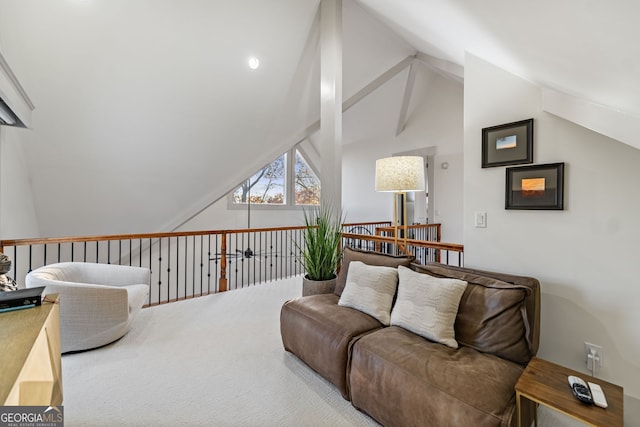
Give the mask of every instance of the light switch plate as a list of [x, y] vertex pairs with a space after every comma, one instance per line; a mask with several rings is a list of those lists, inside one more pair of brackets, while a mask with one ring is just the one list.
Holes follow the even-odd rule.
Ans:
[[483, 211], [477, 211], [479, 212], [475, 212], [474, 220], [474, 224], [476, 228], [486, 228], [487, 226], [487, 213]]

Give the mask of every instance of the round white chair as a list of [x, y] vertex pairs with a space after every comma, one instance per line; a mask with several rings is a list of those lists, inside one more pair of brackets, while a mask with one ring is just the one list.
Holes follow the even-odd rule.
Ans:
[[45, 294], [58, 293], [60, 300], [61, 353], [91, 349], [108, 344], [120, 338], [128, 332], [134, 319], [141, 309], [148, 297], [150, 280], [150, 270], [145, 268], [107, 264], [76, 262], [66, 262], [43, 266], [28, 273], [25, 280], [27, 287], [46, 286]]

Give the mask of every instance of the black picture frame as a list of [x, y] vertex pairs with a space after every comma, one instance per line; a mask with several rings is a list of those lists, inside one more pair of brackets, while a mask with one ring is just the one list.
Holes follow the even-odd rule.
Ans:
[[516, 122], [484, 128], [482, 130], [482, 168], [531, 163], [533, 163], [533, 118]]
[[525, 166], [506, 168], [506, 180], [505, 209], [544, 210], [564, 210], [564, 162], [548, 164]]

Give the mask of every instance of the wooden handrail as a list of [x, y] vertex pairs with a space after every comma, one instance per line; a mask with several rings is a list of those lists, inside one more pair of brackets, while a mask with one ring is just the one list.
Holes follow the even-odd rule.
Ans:
[[77, 243], [116, 240], [129, 240], [150, 239], [174, 237], [210, 235], [218, 235], [238, 233], [290, 230], [298, 229], [304, 227], [296, 226], [290, 227], [261, 228], [245, 229], [239, 229], [217, 230], [195, 231], [161, 232], [138, 234], [122, 234], [95, 236], [58, 237], [38, 238], [14, 239], [0, 240], [0, 252], [4, 246], [16, 246], [46, 244], [69, 243]]
[[[0, 252], [8, 251], [13, 263], [9, 276], [23, 284], [28, 271], [53, 262], [98, 262], [110, 264], [133, 265], [150, 268], [152, 276], [148, 305], [154, 305], [241, 287], [305, 273], [300, 260], [300, 252], [304, 244], [302, 240], [304, 226], [273, 227], [174, 232], [123, 234], [95, 236], [56, 237], [0, 240]], [[385, 253], [407, 250], [415, 255], [417, 262], [439, 261], [441, 254], [454, 257], [461, 264], [464, 250], [463, 245], [434, 241], [440, 233], [416, 231], [412, 239], [406, 239], [406, 248], [385, 230], [394, 230], [388, 221], [343, 224], [342, 243], [370, 250], [376, 249]], [[440, 230], [440, 223], [411, 226], [417, 228]]]
[[[426, 230], [426, 239], [419, 241], [432, 241], [441, 242], [441, 223], [432, 223], [430, 224], [414, 224], [406, 226], [406, 231], [407, 233], [412, 230]], [[394, 244], [398, 246], [403, 252], [406, 252], [408, 244], [408, 240], [403, 238], [400, 242], [396, 237], [396, 230], [400, 230], [404, 231], [404, 226], [400, 227], [388, 225], [388, 226], [376, 227], [375, 234], [378, 236], [385, 234], [390, 234], [390, 236], [394, 238]], [[440, 253], [438, 250], [436, 260], [440, 262]], [[376, 250], [380, 251], [380, 243], [376, 243]], [[433, 231], [435, 231], [435, 236], [433, 235]], [[432, 235], [432, 238], [427, 237]]]
[[350, 223], [346, 223], [342, 224], [343, 227], [358, 226], [376, 225], [379, 224], [387, 224], [391, 225], [391, 221], [375, 221], [371, 222], [364, 222]]
[[[406, 228], [409, 229], [433, 228], [438, 228], [442, 225], [438, 223], [430, 223], [428, 224], [415, 224], [407, 225]], [[396, 228], [391, 225], [387, 226], [381, 227], [376, 228], [385, 231], [392, 231]], [[398, 226], [398, 228], [402, 228], [405, 226]]]
[[[418, 240], [412, 239], [407, 239], [407, 244], [411, 246], [429, 248], [458, 252], [464, 252], [464, 245], [460, 244]], [[370, 235], [366, 235], [347, 233], [342, 233], [343, 238], [347, 238], [372, 241], [379, 243], [387, 243], [394, 244], [396, 240], [392, 237]]]
[[[246, 228], [238, 229], [211, 230], [199, 231], [185, 231], [167, 232], [123, 234], [92, 236], [59, 237], [11, 239], [0, 240], [0, 254], [5, 246], [17, 246], [68, 243], [78, 243], [117, 240], [131, 240], [150, 239], [174, 237], [210, 235], [218, 235], [250, 233], [280, 231], [301, 230], [306, 226], [286, 226], [284, 227]], [[391, 223], [387, 221], [381, 221], [377, 222], [345, 223], [342, 227], [371, 225]]]

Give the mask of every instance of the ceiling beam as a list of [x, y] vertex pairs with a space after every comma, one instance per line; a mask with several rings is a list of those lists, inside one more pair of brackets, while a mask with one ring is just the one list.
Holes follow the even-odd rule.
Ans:
[[321, 204], [335, 208], [339, 212], [341, 211], [342, 179], [342, 75], [343, 64], [342, 51], [342, 0], [321, 0], [320, 9], [320, 75], [320, 126], [321, 180], [322, 189], [321, 194]]
[[[344, 113], [374, 91], [411, 64], [415, 58], [414, 56], [409, 56], [382, 74], [364, 87], [348, 99], [343, 103], [342, 112]], [[320, 120], [318, 120], [308, 126], [303, 130], [295, 134], [292, 138], [295, 142], [293, 145], [299, 144], [315, 133], [320, 129]]]
[[413, 91], [415, 82], [416, 74], [417, 73], [415, 63], [412, 62], [410, 66], [402, 102], [396, 130], [396, 136], [403, 132], [406, 124], [406, 117], [408, 110], [409, 105]]
[[[18, 80], [1, 52], [0, 53], [0, 98], [11, 112], [19, 120], [14, 122], [16, 126], [31, 128], [32, 111], [36, 108], [35, 107], [25, 90]], [[7, 122], [11, 124], [12, 118], [8, 118]]]
[[554, 90], [542, 88], [542, 110], [601, 134], [636, 148], [640, 150], [640, 120], [636, 117], [626, 113]]
[[464, 67], [458, 64], [429, 55], [423, 52], [419, 52], [415, 55], [417, 59], [434, 70], [444, 77], [450, 78], [462, 84], [464, 80]]
[[374, 91], [413, 63], [415, 56], [409, 56], [382, 74], [352, 96], [343, 104], [343, 112], [345, 112], [354, 105], [359, 102]]

